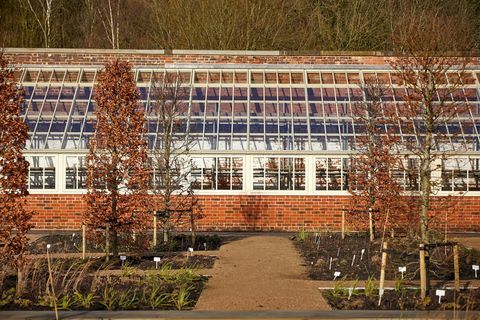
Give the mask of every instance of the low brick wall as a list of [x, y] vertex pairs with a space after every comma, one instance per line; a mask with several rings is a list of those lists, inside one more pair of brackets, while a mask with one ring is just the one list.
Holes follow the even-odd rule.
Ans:
[[[203, 195], [199, 196], [203, 211], [204, 217], [198, 221], [198, 230], [206, 231], [297, 231], [303, 226], [308, 230], [341, 230], [341, 208], [348, 206], [349, 196], [308, 196], [290, 195], [286, 196], [260, 195]], [[37, 212], [33, 220], [36, 229], [79, 229], [81, 225], [82, 212], [85, 205], [82, 199], [82, 195], [42, 195], [29, 195], [29, 208]], [[448, 214], [449, 231], [480, 231], [480, 197], [470, 197], [464, 196], [458, 203], [452, 213]], [[439, 212], [438, 227], [443, 229], [444, 213]]]

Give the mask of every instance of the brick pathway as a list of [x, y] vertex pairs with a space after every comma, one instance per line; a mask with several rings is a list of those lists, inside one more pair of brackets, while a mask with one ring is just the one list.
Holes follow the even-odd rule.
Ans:
[[328, 310], [329, 307], [322, 297], [318, 287], [318, 282], [307, 280], [306, 269], [302, 264], [302, 260], [291, 240], [284, 236], [253, 236], [222, 245], [218, 254], [219, 259], [209, 274], [213, 276], [208, 282], [194, 310]]

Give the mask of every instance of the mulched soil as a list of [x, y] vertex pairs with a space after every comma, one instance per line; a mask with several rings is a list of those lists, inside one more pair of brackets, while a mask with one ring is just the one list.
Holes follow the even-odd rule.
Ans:
[[[28, 252], [31, 254], [44, 254], [48, 243], [51, 246], [49, 252], [54, 253], [78, 253], [82, 251], [82, 241], [81, 234], [75, 233], [69, 234], [53, 234], [44, 236], [30, 243], [28, 247]], [[173, 236], [167, 244], [161, 243], [152, 251], [156, 252], [174, 252], [187, 251], [188, 248], [192, 247], [190, 234], [179, 234], [174, 236]], [[213, 234], [214, 235], [197, 235], [196, 239], [196, 243], [193, 247], [194, 251], [210, 251], [219, 249], [223, 242], [221, 238], [217, 235]], [[94, 253], [99, 253], [104, 251], [102, 238], [95, 240], [87, 239], [87, 252]], [[120, 251], [132, 251], [133, 247], [124, 247], [120, 246]], [[119, 242], [122, 243], [122, 237]]]
[[349, 300], [348, 295], [348, 289], [339, 289], [337, 290], [331, 290], [323, 291], [323, 295], [331, 307], [338, 310], [455, 310], [480, 310], [480, 290], [463, 290], [458, 293], [453, 290], [447, 290], [445, 295], [439, 304], [439, 297], [435, 295], [435, 290], [431, 290], [430, 294], [424, 302], [420, 298], [420, 292], [417, 290], [409, 290], [405, 289], [384, 291], [380, 305], [378, 305], [379, 299], [378, 290], [373, 293], [366, 296], [364, 290], [355, 291]]
[[[341, 272], [339, 279], [353, 280], [360, 279], [365, 280], [371, 277], [379, 280], [381, 261], [381, 240], [376, 240], [371, 243], [365, 234], [351, 234], [342, 240], [341, 234], [312, 234], [302, 241], [294, 241], [302, 254], [309, 269], [310, 278], [316, 280], [333, 280], [335, 271]], [[386, 272], [386, 280], [401, 279], [398, 267], [406, 266], [407, 272], [403, 275], [406, 280], [419, 279], [419, 262], [418, 243], [412, 239], [402, 238], [388, 238], [388, 252]], [[449, 247], [438, 247], [430, 250], [430, 276], [432, 280], [454, 280], [453, 261], [453, 250]], [[480, 263], [480, 254], [478, 250], [470, 249], [460, 246], [459, 254], [460, 270], [460, 279], [475, 279], [475, 275], [471, 265]], [[361, 253], [363, 248], [365, 250], [362, 258]], [[330, 269], [330, 258], [332, 262]], [[352, 259], [355, 254], [355, 260]]]

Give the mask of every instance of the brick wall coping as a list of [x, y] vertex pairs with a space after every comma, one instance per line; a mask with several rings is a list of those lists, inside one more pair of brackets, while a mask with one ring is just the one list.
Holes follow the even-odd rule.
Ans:
[[251, 56], [394, 56], [394, 53], [390, 51], [296, 51], [252, 50], [175, 50], [161, 50], [131, 49], [98, 49], [86, 48], [82, 49], [78, 48], [4, 48], [4, 53], [49, 53], [60, 54], [64, 53], [73, 54], [118, 54], [123, 55], [128, 54], [143, 55], [218, 55]]
[[[70, 49], [48, 48], [4, 48], [5, 58], [14, 65], [21, 66], [49, 65], [56, 66], [102, 66], [111, 61], [120, 57], [129, 61], [137, 67], [159, 67], [210, 68], [214, 65], [218, 68], [227, 68], [247, 66], [250, 68], [254, 66], [262, 68], [267, 66], [282, 68], [317, 68], [321, 66], [328, 68], [335, 66], [339, 68], [357, 69], [363, 66], [389, 68], [391, 60], [396, 58], [392, 52], [370, 51], [241, 51], [219, 50], [139, 50], [121, 49], [117, 50], [111, 49]], [[480, 57], [474, 56], [471, 62], [471, 66], [480, 66]]]

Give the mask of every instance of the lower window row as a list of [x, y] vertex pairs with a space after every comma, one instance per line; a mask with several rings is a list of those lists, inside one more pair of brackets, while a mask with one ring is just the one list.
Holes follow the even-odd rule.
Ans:
[[[306, 190], [306, 168], [305, 157], [283, 157], [264, 156], [253, 157], [252, 170], [252, 186], [254, 190]], [[189, 180], [193, 189], [198, 190], [244, 190], [244, 157], [231, 157], [192, 157]], [[480, 158], [451, 158], [443, 161], [441, 171], [442, 191], [480, 191]], [[315, 158], [315, 191], [348, 191], [349, 181], [350, 159], [343, 157]], [[29, 189], [37, 190], [39, 189], [52, 190], [57, 188], [56, 173], [56, 156], [26, 156], [30, 164], [28, 184]], [[84, 156], [65, 156], [65, 183], [64, 188], [68, 190], [86, 189], [86, 165]], [[418, 167], [420, 163], [415, 159], [408, 159], [405, 163], [403, 168], [392, 172], [392, 176], [396, 179], [403, 190], [420, 190]], [[152, 184], [158, 183], [159, 179], [157, 171], [152, 170]]]

